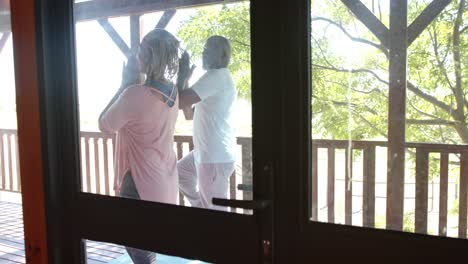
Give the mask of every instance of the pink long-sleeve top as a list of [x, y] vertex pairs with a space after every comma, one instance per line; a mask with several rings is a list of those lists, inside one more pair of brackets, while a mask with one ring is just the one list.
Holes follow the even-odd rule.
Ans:
[[126, 89], [112, 105], [102, 116], [99, 121], [100, 128], [103, 132], [112, 133], [117, 133], [115, 155], [115, 178], [114, 189], [118, 192], [126, 172], [130, 171], [141, 199], [158, 202], [175, 204], [177, 200], [178, 188], [177, 158], [173, 146], [175, 125], [178, 113], [178, 101], [177, 97], [174, 106], [170, 107], [160, 99], [162, 95], [155, 89], [141, 85], [135, 85]]

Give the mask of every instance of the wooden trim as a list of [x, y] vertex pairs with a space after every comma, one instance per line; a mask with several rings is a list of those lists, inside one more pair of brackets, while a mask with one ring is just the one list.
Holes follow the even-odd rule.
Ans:
[[24, 227], [25, 237], [26, 263], [31, 264], [44, 264], [49, 263], [45, 204], [43, 156], [42, 135], [40, 117], [40, 96], [38, 73], [39, 69], [37, 59], [41, 51], [37, 49], [36, 34], [36, 18], [35, 1], [29, 0], [11, 1], [11, 9], [12, 25], [14, 49], [16, 96], [18, 127], [18, 135], [21, 173]]
[[130, 1], [126, 0], [94, 0], [92, 1], [88, 1], [75, 4], [75, 20], [79, 21], [86, 20], [92, 20], [111, 17], [122, 16], [126, 16], [134, 14], [141, 14], [167, 10], [170, 9], [175, 9], [186, 8], [205, 5], [215, 4], [219, 3], [236, 2], [241, 0], [176, 0], [172, 1], [162, 0], [134, 0]]
[[386, 48], [389, 48], [390, 41], [389, 37], [390, 33], [386, 26], [359, 0], [341, 0], [344, 5], [347, 6], [356, 17], [359, 20], [377, 37]]
[[[256, 219], [249, 215], [236, 214], [212, 210], [202, 210], [198, 208], [180, 206], [139, 200], [127, 199], [84, 193], [78, 195], [76, 222], [81, 224], [76, 226], [82, 238], [100, 241], [109, 242], [155, 251], [160, 253], [195, 259], [204, 260], [213, 263], [256, 263], [259, 258], [256, 246], [259, 240]], [[253, 250], [244, 250], [241, 254], [233, 254], [233, 250], [239, 247]], [[150, 233], [158, 235], [148, 235], [148, 227], [152, 228]], [[121, 218], [123, 212], [130, 217]], [[175, 230], [181, 233], [174, 235]]]
[[388, 159], [387, 166], [388, 170], [387, 177], [387, 229], [402, 230], [403, 222], [404, 186], [405, 164], [405, 149], [406, 145], [405, 140], [406, 115], [407, 53], [407, 0], [395, 0], [390, 2], [390, 34], [392, 37], [389, 44], [390, 51], [389, 72], [389, 84], [388, 137]]
[[423, 11], [411, 24], [408, 29], [408, 46], [412, 44], [417, 38], [437, 17], [453, 0], [433, 0]]

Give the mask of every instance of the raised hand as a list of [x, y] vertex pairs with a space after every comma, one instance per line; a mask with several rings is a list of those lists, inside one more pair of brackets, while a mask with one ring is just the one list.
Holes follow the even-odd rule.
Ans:
[[181, 90], [185, 89], [190, 78], [195, 68], [195, 65], [190, 66], [190, 58], [189, 54], [185, 51], [184, 52], [179, 60], [179, 69], [177, 77], [177, 87]]
[[123, 90], [129, 86], [136, 84], [140, 84], [142, 81], [139, 64], [138, 60], [135, 55], [133, 55], [128, 58], [127, 64], [124, 63], [122, 71], [122, 82], [121, 86]]

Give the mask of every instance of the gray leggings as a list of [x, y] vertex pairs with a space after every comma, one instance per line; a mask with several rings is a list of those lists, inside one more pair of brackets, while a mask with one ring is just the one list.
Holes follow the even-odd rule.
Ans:
[[[156, 264], [156, 253], [135, 248], [125, 247], [128, 253], [134, 264]], [[130, 172], [127, 172], [124, 177], [123, 180], [120, 191], [120, 197], [141, 200], [139, 195], [132, 177]]]

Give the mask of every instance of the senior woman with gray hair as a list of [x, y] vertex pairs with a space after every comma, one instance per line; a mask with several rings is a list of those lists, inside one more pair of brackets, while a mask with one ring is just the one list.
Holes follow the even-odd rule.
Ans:
[[226, 207], [220, 207], [212, 205], [212, 198], [227, 198], [228, 192], [229, 176], [234, 172], [235, 156], [235, 131], [233, 125], [233, 119], [234, 105], [237, 95], [234, 83], [228, 68], [231, 55], [231, 48], [229, 40], [221, 36], [211, 36], [205, 43], [203, 53], [203, 68], [207, 71], [191, 88], [185, 87], [193, 69], [189, 65], [189, 59], [186, 53], [182, 56], [178, 81], [180, 96], [179, 108], [183, 110], [187, 119], [193, 118], [193, 134], [194, 150], [177, 163], [179, 175], [179, 187], [184, 196], [188, 199], [192, 206], [226, 211]]
[[[175, 126], [179, 110], [178, 103], [178, 91], [172, 81], [173, 77], [177, 74], [179, 61], [178, 54], [179, 42], [172, 34], [162, 29], [155, 29], [146, 35], [143, 39], [137, 56], [130, 58], [123, 72], [121, 87], [100, 115], [99, 122], [100, 131], [117, 134], [115, 157], [115, 184], [114, 188], [121, 197], [173, 204], [177, 204], [178, 188], [177, 160], [173, 147]], [[135, 264], [150, 264], [155, 263], [156, 253], [128, 247], [127, 251]], [[144, 74], [145, 81], [141, 82]]]

